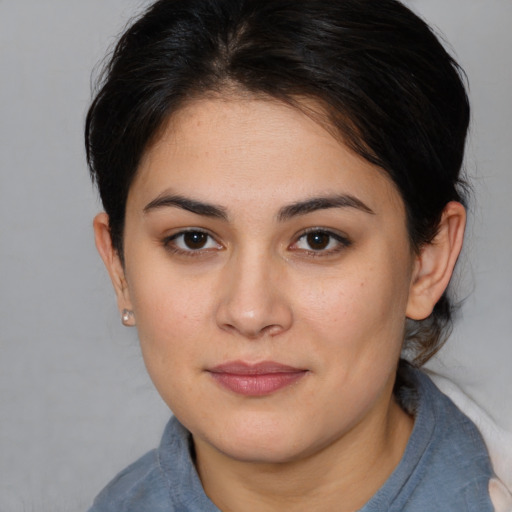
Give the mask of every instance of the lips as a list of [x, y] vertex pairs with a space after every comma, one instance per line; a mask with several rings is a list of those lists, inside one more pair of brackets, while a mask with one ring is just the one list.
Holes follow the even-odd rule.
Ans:
[[307, 374], [307, 370], [296, 368], [271, 361], [254, 364], [250, 364], [240, 361], [235, 361], [216, 366], [208, 370], [210, 374], [221, 387], [240, 395], [257, 397], [272, 394], [295, 383]]

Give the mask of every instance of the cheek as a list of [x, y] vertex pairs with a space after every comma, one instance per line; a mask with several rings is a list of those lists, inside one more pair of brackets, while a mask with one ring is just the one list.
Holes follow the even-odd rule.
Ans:
[[372, 360], [376, 357], [381, 357], [384, 352], [392, 353], [393, 359], [399, 351], [402, 342], [408, 291], [408, 282], [401, 272], [394, 272], [393, 264], [380, 266], [362, 265], [343, 275], [333, 276], [325, 281], [308, 280], [307, 284], [296, 291], [295, 296], [300, 298], [294, 307], [301, 312], [296, 316], [306, 323], [317, 339], [322, 341], [333, 354], [348, 360]]
[[154, 267], [144, 275], [143, 268], [129, 288], [135, 313], [137, 326], [142, 352], [150, 374], [160, 371], [168, 372], [171, 367], [178, 372], [189, 363], [196, 365], [200, 363], [193, 356], [202, 340], [209, 339], [208, 327], [211, 323], [212, 299], [212, 285], [202, 280], [184, 278], [177, 272], [171, 272], [165, 269], [159, 272]]
[[145, 280], [139, 279], [139, 285], [132, 288], [134, 307], [142, 355], [149, 375], [162, 398], [173, 412], [183, 415], [190, 407], [189, 398], [197, 395], [197, 378], [201, 373], [201, 369], [204, 362], [205, 345], [212, 337], [206, 321], [210, 307], [210, 295], [205, 287], [195, 287], [178, 279], [160, 275], [159, 279], [151, 281], [149, 277]]

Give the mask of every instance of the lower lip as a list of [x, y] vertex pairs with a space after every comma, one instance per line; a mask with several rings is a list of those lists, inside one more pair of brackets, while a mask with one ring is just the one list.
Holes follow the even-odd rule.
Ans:
[[211, 375], [221, 386], [237, 394], [247, 396], [265, 396], [292, 385], [306, 375], [307, 371], [298, 371], [296, 372], [282, 372], [262, 374], [234, 374], [219, 372], [221, 373], [212, 372]]

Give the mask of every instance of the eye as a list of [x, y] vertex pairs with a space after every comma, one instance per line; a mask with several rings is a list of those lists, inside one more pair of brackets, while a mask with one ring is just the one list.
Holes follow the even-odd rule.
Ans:
[[331, 231], [320, 229], [313, 229], [301, 235], [291, 247], [292, 250], [296, 250], [305, 251], [311, 253], [318, 253], [318, 255], [337, 253], [350, 245], [350, 241], [345, 237], [337, 233]]
[[187, 230], [175, 234], [165, 239], [164, 242], [165, 247], [179, 253], [195, 253], [215, 249], [219, 250], [223, 248], [211, 235], [206, 232], [199, 230]]

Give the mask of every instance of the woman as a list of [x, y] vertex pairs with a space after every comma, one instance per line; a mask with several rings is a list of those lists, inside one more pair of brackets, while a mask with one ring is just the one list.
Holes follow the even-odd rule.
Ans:
[[159, 392], [174, 414], [158, 447], [121, 473], [98, 497], [91, 511], [124, 510], [271, 511], [494, 510], [488, 490], [494, 473], [478, 429], [417, 368], [439, 350], [449, 329], [451, 308], [446, 291], [462, 245], [465, 220], [460, 174], [470, 110], [458, 67], [424, 22], [395, 0], [159, 0], [126, 32], [117, 46], [87, 118], [86, 143], [92, 175], [98, 185], [105, 210], [93, 221], [97, 246], [113, 281], [123, 324], [137, 327], [146, 368]]

